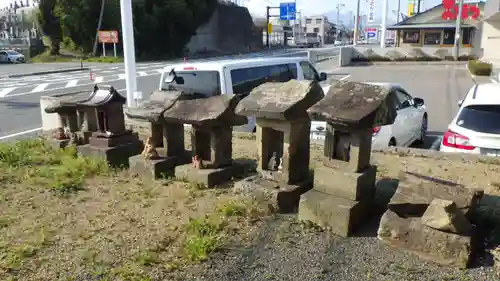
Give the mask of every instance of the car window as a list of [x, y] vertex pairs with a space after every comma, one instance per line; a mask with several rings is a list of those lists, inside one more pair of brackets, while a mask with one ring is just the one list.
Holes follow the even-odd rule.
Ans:
[[6, 52], [2, 51], [1, 53], [0, 51], [0, 55], [6, 55]]
[[218, 71], [208, 71], [189, 70], [185, 71], [176, 71], [175, 73], [177, 77], [182, 77], [185, 83], [181, 84], [177, 84], [175, 81], [169, 82], [163, 82], [163, 89], [168, 90], [178, 90], [183, 91], [188, 93], [192, 93], [201, 94], [205, 96], [219, 95], [221, 92], [220, 76]]
[[270, 65], [265, 66], [253, 67], [237, 69], [231, 70], [231, 78], [233, 86], [233, 92], [234, 94], [246, 96], [256, 87], [267, 82], [286, 82], [292, 79], [297, 79], [297, 68], [295, 63], [288, 64]]
[[300, 62], [300, 66], [304, 74], [304, 79], [306, 80], [310, 80], [319, 81], [319, 75], [314, 67], [308, 62]]
[[461, 127], [478, 132], [482, 133], [495, 134], [500, 134], [500, 122], [497, 121], [500, 120], [500, 105], [471, 105], [463, 108], [460, 112], [457, 118], [456, 124]]
[[19, 53], [14, 51], [8, 51], [7, 53], [10, 55], [19, 55]]
[[410, 107], [412, 104], [412, 100], [411, 96], [410, 96], [401, 90], [397, 89], [399, 90], [396, 90], [396, 97], [398, 101], [399, 106], [398, 109], [402, 109]]

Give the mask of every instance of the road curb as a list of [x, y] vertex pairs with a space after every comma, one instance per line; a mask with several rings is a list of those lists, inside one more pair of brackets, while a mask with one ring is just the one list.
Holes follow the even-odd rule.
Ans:
[[0, 76], [0, 78], [16, 78], [28, 76], [32, 76], [48, 74], [60, 73], [71, 72], [82, 71], [89, 70], [89, 68], [87, 67], [82, 67], [84, 68], [79, 67], [77, 68], [72, 68], [55, 70], [47, 71], [43, 71], [27, 73], [12, 74], [8, 75], [4, 75]]

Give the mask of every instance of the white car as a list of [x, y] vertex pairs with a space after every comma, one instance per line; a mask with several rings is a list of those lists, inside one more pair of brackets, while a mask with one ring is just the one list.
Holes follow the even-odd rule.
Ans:
[[445, 133], [441, 142], [440, 151], [447, 152], [457, 152], [478, 154], [492, 156], [500, 156], [500, 95], [498, 94], [500, 90], [500, 84], [494, 83], [489, 83], [485, 84], [479, 84], [472, 87], [469, 91], [464, 100], [459, 102], [459, 111], [448, 127], [448, 129]]
[[18, 52], [10, 50], [6, 50], [8, 51], [0, 51], [0, 62], [5, 63], [26, 63], [24, 55]]
[[[416, 142], [423, 143], [426, 137], [428, 126], [428, 113], [423, 99], [410, 96], [400, 85], [385, 83], [370, 83], [369, 84], [388, 87], [394, 92], [396, 100], [394, 100], [395, 106], [397, 110], [397, 116], [393, 124], [380, 127], [373, 128], [372, 147], [376, 149], [380, 149], [390, 146], [395, 146], [406, 147], [411, 145]], [[311, 138], [313, 141], [324, 140], [325, 136], [326, 122], [320, 121], [311, 121]], [[328, 89], [327, 87], [324, 92], [327, 93]]]

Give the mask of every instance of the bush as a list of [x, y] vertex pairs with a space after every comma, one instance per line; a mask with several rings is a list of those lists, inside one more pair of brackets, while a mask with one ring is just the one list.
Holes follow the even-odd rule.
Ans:
[[487, 62], [485, 62], [478, 60], [470, 60], [468, 63], [468, 68], [470, 72], [474, 75], [483, 76], [490, 76], [492, 72], [492, 64]]

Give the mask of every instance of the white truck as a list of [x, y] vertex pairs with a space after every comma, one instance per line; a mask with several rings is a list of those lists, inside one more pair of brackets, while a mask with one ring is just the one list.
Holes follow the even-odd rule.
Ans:
[[322, 46], [319, 38], [316, 33], [307, 33], [303, 35], [297, 35], [294, 39], [295, 46], [300, 47], [311, 48], [318, 47]]
[[[324, 81], [328, 78], [326, 73], [319, 73], [309, 61], [307, 58], [297, 57], [299, 58], [288, 57], [290, 58], [261, 58], [237, 59], [205, 62], [183, 63], [164, 67], [159, 85], [160, 90], [176, 89], [208, 96], [217, 95], [232, 94], [244, 96], [248, 95], [254, 88], [265, 82], [285, 82], [292, 79], [301, 80], [307, 80]], [[256, 124], [255, 119], [249, 118], [249, 123], [243, 126], [242, 131], [251, 132], [255, 131]]]

